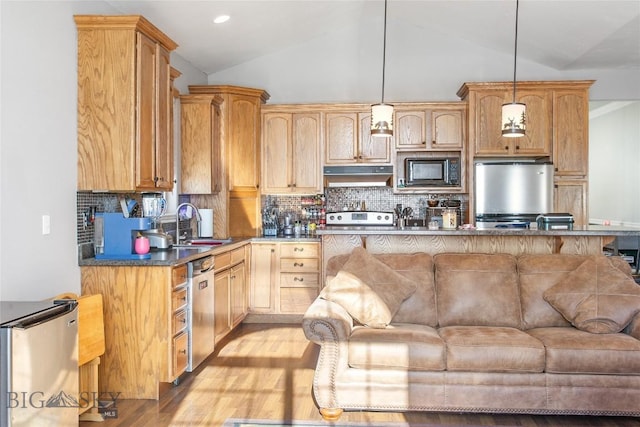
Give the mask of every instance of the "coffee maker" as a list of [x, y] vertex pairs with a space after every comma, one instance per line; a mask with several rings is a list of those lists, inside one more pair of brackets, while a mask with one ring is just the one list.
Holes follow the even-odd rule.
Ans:
[[143, 232], [142, 234], [149, 239], [150, 247], [156, 249], [169, 249], [173, 244], [173, 240], [172, 236], [162, 230], [162, 226], [159, 222], [159, 218], [166, 212], [167, 202], [161, 193], [154, 192], [150, 193], [142, 193], [142, 214], [144, 218], [148, 218], [153, 223], [150, 229]]
[[96, 259], [119, 259], [126, 260], [149, 259], [151, 255], [149, 253], [140, 255], [136, 253], [134, 249], [135, 241], [139, 234], [143, 234], [152, 227], [150, 218], [132, 218], [126, 217], [121, 213], [96, 213], [94, 224], [94, 246]]

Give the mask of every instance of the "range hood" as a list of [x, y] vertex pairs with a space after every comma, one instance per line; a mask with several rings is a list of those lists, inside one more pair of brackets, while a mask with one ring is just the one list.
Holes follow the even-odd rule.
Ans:
[[367, 166], [324, 166], [324, 177], [325, 187], [377, 187], [392, 186], [393, 167], [388, 165], [378, 166], [365, 165]]

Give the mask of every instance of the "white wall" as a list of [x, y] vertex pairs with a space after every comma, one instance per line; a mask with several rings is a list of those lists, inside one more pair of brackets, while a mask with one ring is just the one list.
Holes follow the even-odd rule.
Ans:
[[[113, 14], [118, 12], [102, 1], [17, 1], [1, 0], [0, 4], [1, 34], [1, 81], [0, 200], [0, 300], [40, 300], [65, 292], [80, 292], [80, 272], [77, 259], [76, 234], [76, 209], [77, 157], [76, 153], [77, 107], [77, 41], [73, 14]], [[194, 84], [206, 83], [206, 77], [184, 61], [176, 58], [176, 67], [185, 74], [175, 84], [184, 92], [190, 78]], [[51, 233], [43, 236], [41, 224], [43, 214], [51, 217]]]
[[[315, 39], [208, 76], [209, 84], [232, 84], [254, 87], [267, 90], [271, 96], [269, 103], [357, 102], [370, 103], [380, 101], [381, 93], [382, 50], [380, 45], [371, 42], [379, 40], [378, 29], [360, 26], [329, 33]], [[425, 52], [386, 50], [385, 101], [390, 102], [433, 101], [458, 101], [456, 93], [464, 82], [509, 81], [513, 80], [513, 56], [482, 48], [471, 42], [442, 33], [437, 38], [425, 40], [416, 27], [408, 26], [389, 26], [389, 46], [425, 44]], [[640, 81], [637, 70], [557, 70], [518, 58], [518, 80], [596, 80], [590, 91], [591, 99], [609, 100], [622, 99], [640, 99]], [[459, 63], [459, 67], [453, 70], [438, 64]]]
[[634, 101], [617, 110], [590, 119], [589, 193], [590, 221], [601, 224], [604, 220], [608, 220], [614, 225], [622, 224], [640, 227], [640, 101]]

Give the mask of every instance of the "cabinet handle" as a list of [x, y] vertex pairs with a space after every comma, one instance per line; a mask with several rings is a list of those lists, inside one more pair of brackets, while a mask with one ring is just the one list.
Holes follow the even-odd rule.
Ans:
[[187, 350], [186, 349], [182, 349], [178, 351], [178, 353], [187, 354]]
[[505, 150], [508, 150], [508, 146], [506, 144], [504, 147]]
[[436, 141], [434, 139], [432, 142], [432, 145], [436, 145]]
[[295, 247], [294, 250], [294, 252], [303, 252], [304, 250], [304, 248]]
[[274, 253], [275, 251], [275, 249], [271, 249], [271, 253]]
[[296, 185], [295, 183], [291, 185], [293, 186], [291, 187], [294, 187], [295, 189]]
[[293, 281], [294, 280], [296, 282], [303, 282], [304, 280], [304, 278], [294, 277]]
[[518, 145], [516, 145], [516, 150], [519, 150], [520, 148], [520, 146]]
[[427, 144], [426, 141], [424, 141], [420, 144], [425, 145]]
[[294, 263], [294, 267], [303, 267], [304, 265], [304, 263], [300, 263], [296, 262]]
[[184, 318], [180, 321], [184, 324], [188, 323], [187, 322], [187, 319], [185, 318]]
[[234, 275], [230, 276], [231, 279], [233, 280], [237, 277]]

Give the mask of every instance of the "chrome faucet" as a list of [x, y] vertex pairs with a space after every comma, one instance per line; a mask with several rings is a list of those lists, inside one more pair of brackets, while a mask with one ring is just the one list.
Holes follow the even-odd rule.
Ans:
[[176, 210], [176, 244], [181, 244], [180, 227], [180, 211], [182, 207], [188, 206], [192, 208], [195, 212], [197, 223], [198, 230], [200, 228], [201, 218], [198, 208], [194, 205], [187, 202], [179, 204]]

